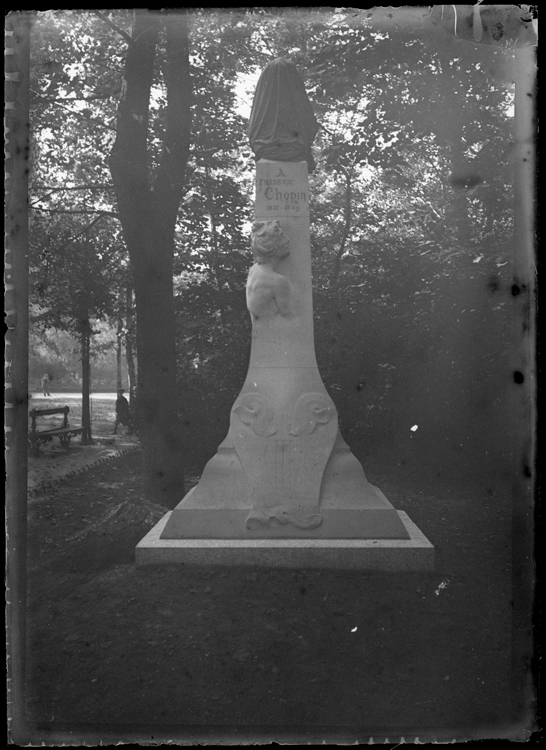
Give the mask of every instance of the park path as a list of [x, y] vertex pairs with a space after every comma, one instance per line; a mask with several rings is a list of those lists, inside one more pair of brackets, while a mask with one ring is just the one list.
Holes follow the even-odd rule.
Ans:
[[[39, 457], [28, 456], [28, 493], [31, 498], [41, 491], [94, 466], [111, 460], [130, 451], [138, 450], [139, 442], [137, 435], [126, 435], [126, 429], [122, 426], [117, 435], [112, 434], [117, 393], [94, 393], [91, 397], [91, 401], [93, 445], [82, 445], [79, 437], [73, 438], [67, 451], [62, 449], [56, 439], [41, 445]], [[70, 424], [81, 424], [81, 392], [52, 392], [48, 398], [39, 392], [32, 392], [30, 396], [29, 407], [41, 409], [70, 405]]]
[[[30, 395], [31, 401], [44, 401], [49, 398], [53, 401], [76, 401], [81, 403], [81, 392], [51, 392], [48, 397], [44, 397], [40, 391], [33, 391]], [[115, 401], [117, 397], [116, 392], [98, 392], [90, 394], [91, 400]], [[46, 408], [45, 404], [40, 404], [40, 408]]]
[[59, 482], [66, 478], [73, 476], [100, 463], [111, 460], [129, 451], [137, 450], [139, 446], [139, 440], [135, 435], [119, 435], [107, 437], [95, 436], [95, 445], [82, 446], [77, 439], [72, 441], [69, 449], [65, 450], [55, 445], [41, 446], [39, 457], [28, 456], [28, 491], [31, 496], [46, 487]]

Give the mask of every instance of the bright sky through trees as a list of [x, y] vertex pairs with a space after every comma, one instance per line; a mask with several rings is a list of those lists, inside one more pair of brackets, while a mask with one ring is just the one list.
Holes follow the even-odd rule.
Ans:
[[249, 73], [239, 74], [234, 89], [237, 99], [236, 110], [239, 115], [249, 121], [254, 93], [261, 72], [257, 67], [253, 72]]

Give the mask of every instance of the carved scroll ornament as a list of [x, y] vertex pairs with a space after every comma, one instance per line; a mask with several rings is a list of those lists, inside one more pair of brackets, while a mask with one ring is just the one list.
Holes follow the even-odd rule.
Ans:
[[233, 408], [232, 412], [237, 415], [243, 424], [249, 426], [256, 435], [264, 437], [272, 436], [277, 432], [274, 422], [274, 409], [271, 400], [262, 394], [256, 393], [248, 393], [240, 396]]
[[323, 520], [321, 514], [313, 514], [309, 516], [303, 516], [292, 509], [284, 505], [279, 505], [271, 507], [252, 510], [247, 517], [246, 522], [246, 527], [250, 530], [257, 530], [265, 527], [272, 526], [271, 522], [277, 522], [281, 525], [293, 524], [295, 526], [302, 529], [311, 529], [315, 528], [321, 524]]
[[310, 435], [318, 425], [327, 423], [335, 416], [336, 412], [334, 405], [330, 398], [323, 394], [319, 393], [309, 393], [301, 396], [295, 404], [292, 426], [290, 434], [296, 436]]

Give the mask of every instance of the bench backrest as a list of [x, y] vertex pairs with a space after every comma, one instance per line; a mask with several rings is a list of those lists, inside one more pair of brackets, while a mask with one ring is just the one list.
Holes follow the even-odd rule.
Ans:
[[59, 414], [63, 414], [68, 415], [70, 410], [68, 406], [59, 408], [39, 409], [33, 409], [29, 412], [31, 417], [45, 416], [50, 415]]
[[63, 425], [62, 423], [63, 428], [68, 427], [68, 414], [70, 410], [68, 406], [65, 406], [60, 408], [38, 409], [33, 409], [29, 412], [32, 422], [32, 431], [36, 433], [36, 419], [39, 417], [57, 414], [64, 414]]

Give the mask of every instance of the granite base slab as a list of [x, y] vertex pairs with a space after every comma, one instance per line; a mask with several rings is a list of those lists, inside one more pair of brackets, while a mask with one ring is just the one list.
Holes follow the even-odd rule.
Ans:
[[416, 571], [434, 571], [434, 547], [403, 510], [397, 512], [409, 535], [409, 539], [190, 539], [177, 540], [160, 538], [172, 512], [171, 510], [156, 524], [137, 546], [135, 552], [135, 562], [137, 566], [173, 564], [282, 567], [289, 568], [323, 568]]

